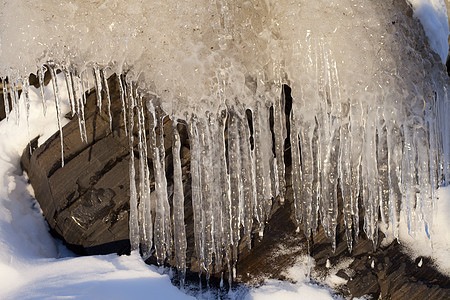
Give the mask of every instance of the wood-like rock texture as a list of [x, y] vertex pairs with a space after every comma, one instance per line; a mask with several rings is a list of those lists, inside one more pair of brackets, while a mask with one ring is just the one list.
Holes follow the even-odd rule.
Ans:
[[[65, 167], [61, 168], [61, 150], [59, 133], [55, 134], [40, 147], [34, 150], [31, 156], [27, 148], [22, 158], [22, 165], [28, 174], [38, 200], [51, 229], [65, 240], [71, 249], [84, 254], [109, 253], [113, 252], [122, 253], [129, 251], [128, 228], [129, 194], [128, 163], [129, 152], [128, 145], [128, 138], [124, 133], [122, 120], [120, 116], [121, 107], [116, 107], [121, 103], [118, 92], [112, 95], [113, 111], [118, 113], [114, 115], [113, 131], [110, 130], [109, 117], [103, 113], [98, 115], [95, 104], [95, 94], [91, 93], [88, 98], [85, 116], [88, 143], [82, 143], [76, 117], [63, 128], [64, 144], [64, 157]], [[117, 90], [116, 81], [110, 80], [111, 88]]]

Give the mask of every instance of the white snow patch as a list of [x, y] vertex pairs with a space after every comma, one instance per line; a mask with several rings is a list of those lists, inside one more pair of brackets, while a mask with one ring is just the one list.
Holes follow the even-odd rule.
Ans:
[[311, 283], [310, 278], [311, 269], [314, 267], [314, 260], [309, 256], [306, 255], [298, 258], [296, 264], [292, 267], [286, 270], [287, 271], [283, 274], [293, 282], [274, 280], [269, 280], [262, 286], [258, 288], [252, 289], [245, 299], [247, 300], [284, 299], [282, 300], [295, 299], [336, 299], [336, 296], [332, 296], [330, 290], [316, 284]]
[[[432, 227], [426, 232], [426, 227], [423, 221], [418, 221], [415, 230], [415, 234], [409, 234], [408, 227], [404, 214], [401, 215], [401, 220], [399, 228], [399, 241], [405, 248], [413, 260], [421, 256], [430, 257], [435, 263], [437, 269], [448, 276], [450, 276], [450, 260], [447, 258], [450, 257], [450, 186], [438, 188], [438, 199], [434, 211]], [[391, 230], [383, 230], [387, 235], [381, 245], [386, 245], [393, 241], [394, 237]]]
[[337, 275], [337, 274], [341, 269], [348, 275], [346, 276], [352, 277], [354, 271], [349, 268], [350, 264], [355, 260], [352, 258], [344, 258], [337, 263], [333, 267], [330, 262], [327, 273], [325, 276], [317, 274], [313, 274], [313, 277], [327, 286], [332, 287], [330, 288], [336, 289], [343, 285], [347, 284], [347, 280]]
[[440, 56], [445, 65], [449, 51], [449, 45], [448, 41], [449, 31], [449, 26], [446, 6], [444, 0], [408, 0], [414, 8], [414, 14], [421, 22], [423, 26], [430, 43], [430, 47]]

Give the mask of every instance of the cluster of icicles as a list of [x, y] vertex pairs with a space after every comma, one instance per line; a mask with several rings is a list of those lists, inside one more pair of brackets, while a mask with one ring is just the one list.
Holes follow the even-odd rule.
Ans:
[[[376, 245], [379, 220], [391, 228], [397, 237], [401, 211], [405, 214], [412, 236], [418, 219], [424, 221], [427, 233], [431, 233], [432, 213], [435, 204], [437, 187], [450, 178], [449, 156], [450, 136], [449, 122], [444, 119], [450, 115], [450, 108], [446, 88], [436, 89], [433, 99], [423, 99], [423, 116], [413, 114], [403, 120], [390, 118], [379, 100], [340, 99], [340, 83], [336, 65], [328, 51], [323, 51], [316, 63], [316, 83], [303, 91], [304, 99], [293, 99], [290, 114], [286, 116], [285, 101], [281, 80], [268, 93], [256, 87], [253, 101], [240, 102], [236, 99], [217, 99], [221, 104], [216, 112], [205, 109], [200, 113], [186, 113], [183, 118], [167, 115], [160, 106], [163, 100], [139, 90], [137, 84], [122, 74], [118, 77], [123, 108], [123, 116], [131, 152], [137, 144], [139, 159], [136, 165], [134, 155], [130, 156], [130, 213], [129, 224], [132, 250], [140, 249], [145, 258], [154, 254], [160, 263], [173, 256], [181, 275], [186, 273], [186, 250], [187, 246], [184, 217], [184, 193], [180, 155], [180, 137], [177, 124], [181, 122], [187, 128], [190, 145], [190, 177], [194, 218], [195, 254], [198, 259], [199, 268], [208, 274], [225, 270], [233, 277], [240, 242], [243, 237], [250, 248], [254, 232], [262, 236], [273, 202], [285, 203], [286, 187], [292, 185], [296, 222], [307, 237], [316, 232], [320, 221], [334, 248], [338, 213], [338, 190], [342, 197], [348, 247], [351, 252], [353, 240], [359, 236], [359, 200], [364, 210], [364, 232]], [[73, 115], [77, 114], [82, 141], [87, 141], [84, 117], [85, 93], [93, 79], [100, 111], [103, 102], [108, 103], [105, 109], [111, 118], [111, 104], [107, 68], [103, 69], [96, 65], [81, 72], [51, 62], [36, 71], [42, 93], [44, 115], [46, 110], [44, 95], [44, 73], [51, 73], [59, 126], [61, 130], [60, 85], [66, 85]], [[3, 92], [7, 116], [11, 111], [10, 104], [19, 107], [19, 88], [23, 92], [28, 115], [28, 78], [21, 79], [12, 75], [3, 79]], [[165, 163], [164, 130], [166, 117], [171, 119], [173, 162], [173, 195], [169, 197]], [[290, 145], [291, 161], [291, 176], [286, 176], [285, 161], [286, 145]], [[313, 98], [316, 109], [305, 110], [307, 97]], [[153, 168], [155, 188], [151, 189], [150, 167]], [[57, 74], [60, 70], [64, 74], [65, 82], [58, 81]]]

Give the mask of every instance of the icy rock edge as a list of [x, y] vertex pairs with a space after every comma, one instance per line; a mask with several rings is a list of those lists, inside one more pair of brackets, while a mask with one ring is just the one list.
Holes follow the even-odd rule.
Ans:
[[[262, 235], [273, 201], [285, 201], [285, 139], [289, 140], [292, 156], [292, 178], [296, 222], [308, 238], [315, 233], [320, 221], [331, 240], [335, 240], [338, 211], [337, 194], [342, 194], [349, 251], [359, 235], [359, 206], [364, 209], [364, 233], [376, 244], [379, 221], [397, 237], [400, 214], [405, 214], [410, 234], [414, 235], [418, 221], [423, 220], [428, 234], [432, 235], [432, 218], [437, 196], [436, 189], [450, 180], [450, 108], [448, 94], [448, 78], [439, 57], [428, 48], [423, 30], [410, 16], [412, 12], [403, 1], [248, 1], [206, 1], [166, 3], [113, 2], [100, 5], [82, 2], [55, 6], [39, 2], [13, 3], [5, 0], [2, 12], [0, 71], [7, 115], [12, 111], [10, 105], [20, 107], [19, 88], [25, 95], [25, 112], [15, 109], [14, 113], [28, 113], [27, 96], [29, 73], [35, 73], [43, 89], [45, 72], [51, 75], [60, 130], [61, 124], [59, 85], [66, 85], [73, 115], [78, 115], [81, 141], [87, 140], [84, 118], [85, 90], [94, 83], [101, 111], [102, 97], [106, 97], [106, 112], [111, 116], [107, 78], [114, 73], [119, 75], [123, 116], [127, 129], [131, 152], [136, 146], [140, 158], [146, 158], [149, 151], [153, 164], [140, 159], [137, 168], [132, 154], [130, 161], [130, 238], [132, 250], [140, 249], [145, 258], [155, 254], [160, 263], [173, 254], [181, 275], [186, 272], [186, 247], [178, 122], [188, 128], [191, 156], [192, 203], [194, 214], [195, 253], [201, 269], [208, 273], [226, 270], [232, 275], [237, 261], [238, 245], [243, 233], [250, 246], [254, 227]], [[174, 169], [173, 204], [170, 209], [166, 178], [163, 127], [167, 118], [172, 120]], [[291, 113], [286, 121], [282, 84], [291, 86], [293, 100]], [[154, 168], [155, 190], [150, 189], [150, 168]], [[64, 74], [63, 82], [55, 75], [60, 72]], [[21, 9], [24, 14], [13, 14], [14, 9]]]

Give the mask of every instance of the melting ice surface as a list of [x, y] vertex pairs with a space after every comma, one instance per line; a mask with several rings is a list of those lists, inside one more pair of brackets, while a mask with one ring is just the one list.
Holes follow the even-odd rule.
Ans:
[[[146, 257], [153, 249], [160, 263], [174, 253], [179, 271], [184, 274], [186, 266], [186, 246], [178, 123], [187, 126], [190, 141], [192, 198], [194, 217], [195, 252], [200, 268], [209, 272], [232, 268], [236, 262], [241, 229], [249, 245], [255, 227], [262, 233], [274, 200], [284, 203], [287, 185], [292, 184], [296, 222], [308, 237], [317, 230], [319, 220], [334, 245], [338, 212], [338, 191], [341, 195], [349, 250], [359, 234], [359, 217], [364, 214], [364, 231], [369, 239], [376, 241], [379, 221], [396, 236], [401, 213], [405, 216], [410, 234], [415, 235], [417, 221], [423, 221], [429, 234], [433, 231], [432, 218], [439, 185], [448, 183], [450, 176], [450, 154], [448, 80], [439, 57], [428, 50], [423, 33], [413, 20], [405, 16], [401, 3], [355, 0], [327, 1], [239, 1], [229, 0], [205, 1], [109, 1], [62, 2], [56, 1], [4, 1], [0, 16], [0, 75], [3, 79], [4, 95], [9, 94], [11, 105], [19, 105], [18, 88], [23, 90], [27, 113], [28, 75], [34, 72], [43, 84], [45, 71], [51, 74], [58, 125], [61, 129], [60, 92], [62, 85], [69, 98], [72, 112], [78, 116], [82, 142], [86, 140], [83, 114], [86, 87], [93, 83], [96, 87], [99, 108], [111, 113], [107, 79], [110, 74], [119, 74], [123, 111], [132, 150], [137, 138], [139, 161], [130, 160], [130, 239], [133, 250], [140, 248]], [[166, 117], [173, 121], [174, 180], [173, 211], [171, 215], [165, 170], [163, 129]], [[282, 85], [287, 83], [292, 89], [292, 110], [286, 116]], [[286, 170], [284, 160], [286, 145], [290, 145], [292, 166]], [[155, 190], [150, 189], [150, 167], [154, 170]], [[59, 70], [64, 76], [64, 80], [55, 80]], [[145, 163], [148, 152], [152, 158], [152, 164]], [[102, 97], [106, 98], [107, 107], [102, 107]]]

